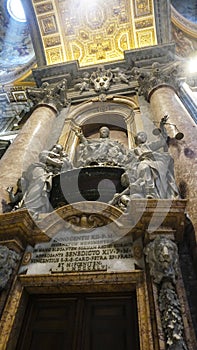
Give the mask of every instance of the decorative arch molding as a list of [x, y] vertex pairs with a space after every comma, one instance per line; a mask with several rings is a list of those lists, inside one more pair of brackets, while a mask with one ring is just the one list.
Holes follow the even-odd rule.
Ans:
[[66, 118], [65, 126], [61, 135], [59, 141], [64, 147], [67, 153], [70, 154], [72, 160], [74, 156], [74, 152], [78, 142], [78, 138], [75, 134], [75, 130], [86, 128], [90, 132], [92, 127], [88, 128], [89, 124], [103, 125], [105, 124], [113, 126], [117, 129], [124, 131], [128, 134], [128, 147], [130, 148], [133, 143], [132, 135], [135, 131], [135, 120], [140, 118], [140, 112], [139, 107], [136, 96], [131, 97], [127, 97], [119, 95], [100, 95], [100, 96], [92, 98], [84, 102], [73, 108], [73, 109], [69, 114], [67, 120]]
[[171, 5], [171, 20], [174, 25], [175, 25], [185, 33], [186, 33], [193, 38], [197, 39], [197, 24], [192, 22], [185, 18]]
[[135, 100], [135, 98], [122, 96], [120, 95], [100, 95], [100, 96], [92, 98], [80, 104], [76, 107], [73, 110], [69, 115], [69, 119], [71, 119], [73, 123], [77, 125], [77, 126], [81, 126], [88, 120], [90, 116], [94, 115], [95, 111], [94, 110], [94, 106], [102, 106], [101, 108], [101, 112], [105, 111], [105, 105], [119, 105], [120, 109], [119, 113], [125, 114], [125, 118], [126, 116], [126, 109], [129, 110], [137, 110], [140, 108]]
[[[119, 209], [106, 203], [95, 201], [83, 201], [85, 202], [80, 202], [66, 205], [57, 209], [43, 218], [43, 220], [38, 223], [40, 229], [47, 237], [51, 238], [55, 238], [60, 233], [64, 235], [73, 235], [79, 234], [84, 232], [94, 234], [98, 233], [107, 232], [112, 235], [113, 234], [115, 240], [121, 238], [125, 233], [125, 229], [123, 224], [124, 218], [120, 218], [124, 216], [123, 212]], [[128, 226], [126, 229], [128, 230]]]

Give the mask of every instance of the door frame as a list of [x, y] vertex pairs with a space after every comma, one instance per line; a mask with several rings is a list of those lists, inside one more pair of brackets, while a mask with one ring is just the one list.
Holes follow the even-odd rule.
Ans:
[[151, 328], [149, 301], [146, 281], [144, 271], [136, 270], [132, 272], [96, 273], [92, 272], [84, 273], [69, 273], [61, 274], [39, 275], [18, 275], [14, 283], [6, 304], [0, 323], [0, 350], [10, 350], [15, 348], [17, 343], [25, 312], [28, 301], [30, 295], [41, 294], [57, 294], [86, 293], [125, 292], [136, 291], [138, 321], [140, 345], [140, 350], [153, 350], [152, 326]]

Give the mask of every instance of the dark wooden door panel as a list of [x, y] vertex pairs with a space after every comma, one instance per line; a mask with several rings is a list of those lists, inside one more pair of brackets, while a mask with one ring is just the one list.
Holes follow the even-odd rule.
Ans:
[[72, 339], [73, 338], [69, 337], [69, 334], [65, 334], [65, 332], [60, 332], [56, 331], [52, 332], [47, 332], [37, 331], [32, 333], [32, 335], [30, 347], [26, 349], [35, 350], [54, 350], [59, 349], [57, 350], [64, 349], [72, 349]]
[[129, 295], [122, 295], [111, 294], [91, 296], [92, 295], [78, 295], [74, 297], [36, 297], [30, 298], [29, 305], [27, 309], [26, 314], [16, 350], [139, 350], [136, 302], [134, 292]]
[[82, 350], [130, 350], [135, 350], [139, 349], [138, 344], [138, 335], [136, 331], [137, 329], [135, 325], [137, 320], [135, 300], [131, 297], [118, 297], [116, 298], [87, 299], [85, 303], [85, 326], [84, 347]]
[[78, 300], [69, 298], [68, 299], [58, 300], [51, 298], [50, 300], [46, 300], [43, 298], [35, 298], [29, 302], [29, 306], [26, 313], [26, 320], [23, 327], [21, 336], [16, 350], [62, 350], [64, 349], [73, 350], [74, 346], [74, 338], [76, 323], [77, 306]]

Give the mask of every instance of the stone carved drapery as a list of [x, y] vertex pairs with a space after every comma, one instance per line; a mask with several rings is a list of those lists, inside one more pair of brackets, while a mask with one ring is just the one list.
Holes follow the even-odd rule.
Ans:
[[[159, 123], [162, 116], [168, 114], [169, 118], [168, 122], [175, 125], [178, 131], [184, 131], [184, 139], [179, 142], [172, 140], [172, 147], [170, 146], [169, 150], [175, 162], [174, 165], [176, 177], [176, 182], [178, 187], [183, 185], [184, 183], [186, 190], [183, 198], [188, 198], [187, 206], [187, 210], [195, 230], [197, 233], [197, 218], [196, 214], [197, 196], [197, 185], [195, 181], [193, 181], [197, 165], [196, 159], [197, 149], [197, 127], [194, 121], [179, 98], [179, 91], [184, 79], [181, 77], [187, 76], [185, 63], [181, 61], [170, 63], [163, 67], [157, 63], [153, 65], [151, 69], [139, 68], [134, 67], [132, 71], [138, 81], [139, 87], [139, 93], [144, 95], [144, 96], [150, 103], [150, 108], [153, 121]], [[196, 252], [194, 258], [196, 259]]]
[[126, 150], [120, 142], [110, 139], [110, 129], [106, 126], [102, 126], [99, 130], [100, 135], [99, 139], [92, 139], [92, 140], [85, 138], [82, 132], [75, 132], [79, 138], [81, 143], [78, 148], [77, 163], [77, 167], [81, 166], [94, 165], [116, 165], [121, 166], [124, 164], [126, 155]]
[[20, 257], [16, 252], [9, 249], [5, 246], [0, 245], [0, 291], [2, 291], [6, 286], [12, 273], [12, 272], [16, 265]]
[[145, 249], [146, 260], [150, 268], [150, 273], [154, 282], [158, 287], [158, 299], [162, 325], [166, 340], [166, 346], [168, 350], [188, 350], [184, 340], [183, 331], [183, 324], [180, 304], [175, 287], [178, 274], [178, 250], [176, 244], [172, 241], [164, 236], [157, 236], [154, 241], [149, 243]]
[[12, 187], [8, 188], [7, 189], [10, 198], [10, 202], [4, 205], [5, 209], [4, 212], [8, 212], [12, 210], [17, 210], [17, 209], [26, 207], [34, 218], [38, 217], [40, 213], [44, 213], [48, 212], [52, 210], [49, 200], [49, 195], [52, 188], [52, 177], [59, 174], [63, 171], [69, 170], [73, 168], [73, 166], [69, 159], [67, 154], [63, 150], [62, 145], [56, 144], [49, 150], [43, 150], [39, 155], [39, 161], [33, 163], [23, 172], [21, 177], [18, 181], [18, 188], [15, 194]]

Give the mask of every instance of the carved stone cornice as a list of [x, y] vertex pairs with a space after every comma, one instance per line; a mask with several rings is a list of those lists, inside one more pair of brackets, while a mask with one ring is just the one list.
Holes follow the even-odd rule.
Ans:
[[182, 62], [178, 61], [174, 61], [164, 66], [156, 62], [152, 64], [151, 68], [140, 68], [136, 67], [132, 68], [131, 72], [137, 80], [139, 85], [138, 94], [140, 95], [144, 95], [144, 96], [148, 102], [152, 93], [160, 87], [166, 86], [170, 87], [176, 91], [179, 87], [180, 81], [183, 82], [184, 67]]
[[52, 212], [47, 214], [41, 214], [39, 219], [33, 218], [27, 209], [21, 209], [2, 214], [0, 214], [0, 242], [11, 248], [17, 245], [19, 251], [25, 249], [27, 244], [34, 246], [36, 244], [42, 242], [47, 242], [57, 234], [59, 230], [66, 227], [68, 228], [75, 225], [75, 232], [86, 229], [90, 229], [106, 225], [113, 227], [114, 232], [123, 235], [128, 233], [133, 234], [137, 238], [147, 232], [147, 236], [149, 231], [155, 234], [167, 233], [170, 234], [175, 234], [177, 242], [182, 240], [184, 225], [186, 200], [148, 200], [144, 199], [136, 200], [132, 199], [129, 213], [122, 213], [122, 211], [115, 207], [105, 203], [94, 201], [86, 201], [63, 206]]
[[49, 237], [44, 234], [38, 227], [33, 219], [29, 213], [27, 209], [20, 209], [20, 210], [2, 214], [0, 214], [0, 243], [12, 248], [18, 251], [21, 251], [25, 249], [27, 244], [33, 245], [39, 242], [45, 242], [49, 241]]

